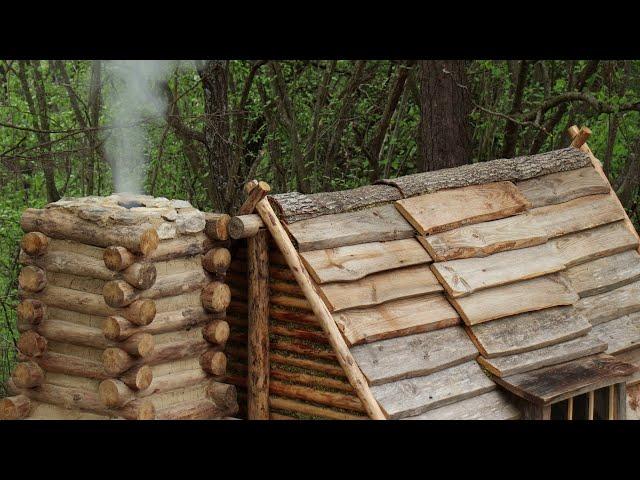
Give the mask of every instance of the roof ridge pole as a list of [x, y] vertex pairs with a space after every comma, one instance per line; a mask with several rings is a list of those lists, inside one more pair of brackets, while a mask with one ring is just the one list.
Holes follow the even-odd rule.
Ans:
[[601, 162], [594, 155], [586, 142], [592, 133], [590, 129], [584, 126], [579, 128], [575, 124], [568, 129], [569, 136], [572, 138], [571, 146], [581, 150], [589, 155], [593, 166], [610, 188], [609, 194], [612, 198], [622, 210], [624, 213], [624, 222], [627, 227], [639, 242], [639, 246], [636, 250], [640, 253], [640, 238], [632, 222], [610, 183], [608, 178], [603, 169]]
[[306, 270], [303, 265], [295, 248], [270, 204], [266, 196], [255, 207], [283, 255], [297, 282], [311, 306], [323, 330], [326, 334], [340, 364], [371, 419], [380, 420], [386, 419], [379, 405], [373, 396], [366, 380], [350, 352], [331, 314], [315, 289]]

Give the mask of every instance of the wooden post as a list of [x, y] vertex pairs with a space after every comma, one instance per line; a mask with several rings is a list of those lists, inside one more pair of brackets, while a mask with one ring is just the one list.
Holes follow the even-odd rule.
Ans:
[[626, 383], [622, 382], [615, 385], [616, 393], [615, 397], [616, 405], [616, 415], [615, 420], [626, 420], [627, 397], [626, 388]]
[[551, 420], [551, 406], [549, 405], [544, 406], [531, 403], [527, 401], [522, 401], [522, 407], [521, 405], [524, 420]]
[[573, 397], [570, 397], [567, 402], [567, 420], [573, 420]]
[[595, 399], [594, 391], [589, 391], [588, 394], [588, 420], [592, 420], [594, 419], [594, 415]]
[[268, 201], [266, 197], [257, 204], [256, 209], [273, 237], [301, 289], [307, 299], [323, 330], [326, 334], [339, 362], [365, 408], [370, 418], [375, 419], [387, 419], [372, 394], [368, 384], [345, 342], [331, 314], [315, 289], [309, 275], [303, 265], [295, 248]]
[[[586, 127], [582, 127], [580, 130], [575, 124], [568, 129], [569, 136], [573, 139], [572, 146], [576, 146], [589, 155], [593, 166], [610, 187], [610, 195], [614, 201], [620, 206], [624, 213], [624, 221], [627, 227], [640, 243], [640, 237], [636, 231], [623, 206], [612, 187], [611, 186], [608, 178], [604, 172], [600, 161], [595, 157], [586, 142], [591, 133], [591, 131]], [[637, 250], [640, 254], [640, 245]]]

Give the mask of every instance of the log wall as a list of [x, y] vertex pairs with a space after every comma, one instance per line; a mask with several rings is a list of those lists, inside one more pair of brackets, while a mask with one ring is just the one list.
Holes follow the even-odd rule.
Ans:
[[153, 419], [210, 419], [236, 416], [238, 409], [235, 385], [226, 382], [228, 360], [224, 351], [231, 332], [225, 315], [231, 296], [224, 277], [231, 261], [225, 232], [229, 216], [201, 213], [186, 202], [141, 196], [133, 197], [139, 205], [131, 209], [118, 206], [118, 195], [102, 198], [66, 199], [47, 206], [42, 210], [26, 210], [21, 222], [25, 235], [21, 243], [20, 261], [23, 265], [20, 280], [18, 363], [8, 384], [11, 395], [0, 403], [0, 418]]
[[[269, 394], [270, 419], [367, 419], [365, 409], [347, 379], [330, 346], [327, 338], [301, 292], [277, 247], [270, 243], [269, 262], [269, 286], [270, 294], [269, 317], [269, 359], [270, 363]], [[237, 242], [228, 279], [233, 294], [228, 316], [232, 332], [227, 351], [230, 365], [234, 365], [238, 383], [246, 385], [247, 301], [247, 260], [246, 239]], [[246, 416], [246, 387], [239, 387], [240, 412]], [[237, 341], [237, 350], [230, 348]]]

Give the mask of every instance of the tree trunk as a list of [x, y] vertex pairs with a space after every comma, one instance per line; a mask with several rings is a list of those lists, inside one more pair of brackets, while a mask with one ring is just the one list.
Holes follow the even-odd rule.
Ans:
[[207, 152], [207, 161], [209, 169], [209, 182], [216, 186], [213, 190], [215, 198], [212, 198], [214, 211], [228, 211], [233, 199], [223, 197], [227, 189], [227, 168], [229, 164], [230, 151], [229, 142], [228, 93], [227, 61], [211, 60], [206, 62], [203, 69], [199, 72], [203, 86], [205, 102], [205, 144]]
[[419, 171], [428, 171], [457, 166], [468, 163], [471, 158], [471, 140], [469, 119], [470, 107], [470, 102], [468, 90], [459, 85], [466, 86], [465, 62], [456, 60], [428, 60], [420, 62], [421, 104], [420, 139], [420, 159], [418, 167]]

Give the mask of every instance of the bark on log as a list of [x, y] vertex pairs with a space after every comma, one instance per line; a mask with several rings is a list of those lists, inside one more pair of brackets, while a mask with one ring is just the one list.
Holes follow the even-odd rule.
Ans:
[[116, 341], [122, 341], [134, 334], [141, 333], [157, 334], [193, 328], [215, 319], [216, 314], [212, 314], [200, 307], [195, 307], [182, 310], [160, 313], [156, 315], [152, 323], [144, 326], [138, 326], [133, 324], [123, 317], [115, 316], [108, 317], [103, 324], [102, 332], [106, 338]]
[[285, 258], [289, 267], [303, 291], [328, 338], [338, 360], [363, 404], [368, 415], [373, 419], [385, 419], [383, 412], [373, 396], [365, 378], [350, 352], [331, 314], [315, 289], [314, 285], [304, 267], [296, 250], [268, 201], [264, 199], [256, 205], [258, 212], [269, 229], [274, 239]]
[[119, 277], [117, 273], [107, 269], [101, 260], [82, 254], [66, 251], [51, 251], [38, 257], [32, 257], [23, 252], [20, 253], [19, 262], [24, 265], [31, 265], [41, 268], [47, 272], [51, 272], [69, 274], [81, 277], [88, 277], [94, 279], [106, 280], [106, 281], [115, 279]]
[[27, 297], [33, 298], [49, 306], [62, 309], [93, 315], [102, 316], [118, 315], [126, 318], [133, 323], [140, 325], [147, 325], [152, 321], [156, 313], [155, 302], [149, 299], [137, 300], [132, 303], [125, 308], [117, 309], [112, 308], [107, 305], [102, 295], [93, 294], [71, 289], [49, 285], [45, 289], [40, 292], [20, 292], [22, 298]]
[[146, 290], [152, 287], [156, 281], [157, 273], [155, 265], [148, 263], [134, 263], [122, 272], [122, 278], [135, 288]]
[[102, 380], [111, 377], [106, 371], [101, 363], [80, 357], [52, 352], [46, 352], [41, 356], [33, 359], [40, 367], [49, 372]]
[[33, 329], [35, 331], [50, 340], [95, 348], [105, 348], [112, 345], [112, 342], [107, 341], [102, 334], [100, 329], [95, 328], [76, 323], [54, 319], [49, 317]]
[[316, 317], [313, 313], [290, 311], [283, 308], [275, 307], [270, 307], [270, 317], [274, 320], [282, 322], [298, 323], [298, 324], [318, 326], [320, 325]]
[[236, 414], [236, 411], [232, 411], [222, 410], [209, 400], [199, 400], [190, 402], [184, 402], [159, 410], [156, 415], [156, 420], [201, 420], [228, 417]]
[[302, 194], [298, 192], [293, 192], [268, 196], [269, 201], [280, 217], [289, 223], [325, 215], [340, 213], [356, 210], [394, 201], [403, 198], [399, 190], [389, 185], [370, 185], [349, 190], [333, 192], [310, 194]]
[[259, 215], [253, 214], [248, 214], [246, 215], [236, 216], [231, 219], [228, 226], [229, 232], [229, 236], [234, 239], [249, 238], [257, 234], [260, 229], [264, 228], [264, 224]]
[[272, 408], [298, 413], [307, 416], [329, 419], [336, 420], [363, 420], [368, 419], [364, 416], [360, 416], [346, 413], [327, 408], [318, 407], [307, 403], [274, 396], [271, 396], [269, 400]]
[[293, 398], [329, 406], [336, 408], [340, 408], [360, 412], [365, 412], [362, 402], [356, 396], [320, 390], [308, 387], [275, 381], [270, 381], [270, 393], [283, 397]]
[[197, 368], [158, 376], [154, 377], [149, 386], [145, 389], [138, 392], [138, 397], [143, 398], [157, 393], [161, 393], [182, 388], [186, 388], [200, 383], [207, 380], [209, 378], [209, 374], [200, 368]]
[[201, 270], [195, 270], [171, 275], [163, 276], [156, 280], [152, 287], [146, 290], [142, 290], [134, 288], [127, 282], [122, 280], [113, 280], [105, 284], [103, 290], [104, 301], [110, 306], [115, 308], [124, 307], [139, 299], [156, 299], [174, 296], [200, 289], [209, 281], [209, 276]]
[[31, 361], [23, 362], [17, 364], [12, 373], [11, 377], [18, 388], [33, 388], [43, 383], [44, 379], [44, 372], [37, 363]]
[[24, 419], [29, 415], [31, 408], [31, 401], [26, 395], [15, 395], [17, 396], [7, 397], [0, 399], [0, 420], [11, 420]]
[[127, 268], [133, 264], [136, 260], [136, 256], [124, 247], [120, 246], [112, 246], [105, 249], [103, 255], [103, 261], [107, 269], [118, 272]]
[[33, 325], [37, 325], [47, 318], [47, 312], [46, 305], [41, 302], [42, 301], [31, 299], [25, 299], [18, 304], [17, 311], [18, 320]]
[[201, 355], [200, 360], [200, 364], [203, 370], [210, 374], [218, 376], [220, 375], [224, 375], [226, 371], [227, 360], [225, 354], [218, 350], [208, 350]]
[[148, 365], [142, 365], [137, 367], [132, 368], [121, 375], [120, 380], [126, 385], [133, 390], [139, 391], [147, 389], [151, 384], [153, 380], [153, 373], [151, 369]]
[[226, 321], [222, 320], [213, 320], [205, 325], [202, 330], [203, 338], [209, 342], [215, 345], [224, 345], [229, 337], [230, 333], [230, 329], [229, 325]]
[[249, 191], [247, 197], [242, 205], [239, 210], [238, 215], [245, 215], [253, 213], [258, 202], [260, 201], [270, 192], [271, 188], [266, 182], [261, 181], [256, 184], [249, 182], [247, 183], [246, 187]]
[[105, 247], [121, 245], [133, 252], [139, 254], [146, 255], [158, 248], [159, 240], [157, 232], [150, 224], [127, 226], [115, 225], [107, 228], [54, 208], [45, 210], [28, 209], [23, 213], [20, 223], [22, 229], [26, 232], [38, 231], [52, 238], [67, 239], [101, 247]]
[[17, 347], [20, 352], [30, 357], [37, 357], [42, 356], [47, 349], [47, 339], [34, 331], [30, 331], [24, 332], [17, 341]]
[[45, 383], [38, 387], [31, 389], [20, 389], [10, 380], [10, 389], [22, 394], [34, 400], [46, 403], [62, 406], [66, 408], [77, 408], [104, 415], [115, 416], [117, 415], [127, 419], [140, 420], [146, 420], [155, 418], [155, 410], [152, 403], [145, 399], [141, 399], [130, 402], [123, 408], [116, 410], [105, 407], [102, 403], [97, 393], [77, 388], [66, 387]]
[[102, 330], [95, 328], [71, 322], [53, 319], [48, 319], [36, 327], [35, 331], [50, 340], [54, 341], [95, 348], [102, 349], [116, 346], [135, 356], [145, 357], [151, 354], [154, 348], [154, 341], [153, 336], [147, 333], [137, 333], [120, 342], [116, 343], [105, 338]]
[[303, 297], [293, 297], [288, 295], [281, 294], [277, 295], [270, 296], [270, 303], [273, 305], [311, 311], [312, 309], [311, 305], [307, 299]]
[[207, 387], [206, 393], [209, 399], [213, 402], [221, 409], [232, 409], [237, 407], [237, 391], [235, 386], [215, 381], [211, 381]]
[[49, 238], [42, 233], [38, 232], [30, 232], [25, 234], [21, 240], [20, 245], [21, 249], [29, 255], [34, 257], [42, 255], [46, 252], [49, 244]]
[[197, 233], [199, 234], [187, 235], [175, 239], [162, 241], [156, 250], [145, 257], [145, 260], [156, 262], [163, 261], [192, 256], [204, 253], [215, 246], [227, 246], [228, 242], [224, 241], [212, 241], [205, 233]]
[[202, 260], [202, 264], [204, 269], [211, 273], [224, 274], [231, 264], [231, 256], [230, 251], [226, 248], [213, 248], [205, 254]]
[[111, 376], [120, 375], [131, 368], [146, 364], [150, 366], [168, 362], [174, 360], [193, 357], [201, 354], [209, 349], [214, 352], [219, 352], [221, 348], [217, 347], [212, 348], [211, 344], [203, 338], [191, 338], [189, 339], [166, 343], [156, 346], [152, 354], [144, 358], [137, 358], [129, 354], [121, 348], [113, 347], [104, 350], [102, 359], [105, 371]]
[[40, 268], [35, 266], [27, 266], [21, 269], [18, 279], [18, 283], [21, 289], [31, 292], [40, 292], [47, 286], [47, 279], [46, 272]]
[[591, 164], [588, 154], [570, 147], [562, 149], [535, 155], [518, 157], [511, 159], [500, 159], [461, 166], [459, 167], [421, 173], [400, 177], [396, 179], [384, 179], [377, 183], [396, 186], [405, 198], [450, 188], [455, 188], [501, 181], [520, 181], [543, 175], [585, 167]]
[[270, 196], [268, 198], [280, 217], [290, 224], [298, 221], [320, 216], [347, 212], [426, 193], [431, 193], [439, 190], [500, 181], [519, 181], [542, 175], [581, 168], [590, 164], [588, 157], [575, 149], [567, 148], [546, 153], [509, 159], [501, 159], [467, 165], [451, 169], [445, 169], [378, 181], [376, 185], [367, 186], [345, 191], [321, 193], [307, 195], [294, 192]]
[[271, 367], [270, 374], [272, 379], [292, 383], [302, 384], [314, 388], [319, 386], [325, 388], [329, 388], [353, 394], [355, 393], [351, 385], [347, 382], [329, 377], [324, 377], [297, 372], [288, 371]]
[[206, 235], [213, 240], [227, 240], [228, 236], [227, 230], [230, 216], [226, 214], [205, 213], [205, 221], [206, 219], [205, 231]]
[[204, 308], [211, 312], [218, 313], [226, 310], [230, 303], [231, 299], [231, 294], [229, 286], [223, 283], [217, 281], [213, 281], [204, 287], [201, 293], [201, 301]]
[[264, 230], [248, 240], [248, 366], [248, 418], [268, 420], [269, 416], [268, 398], [269, 392], [269, 271], [268, 231]]

